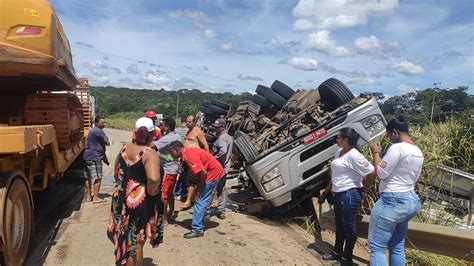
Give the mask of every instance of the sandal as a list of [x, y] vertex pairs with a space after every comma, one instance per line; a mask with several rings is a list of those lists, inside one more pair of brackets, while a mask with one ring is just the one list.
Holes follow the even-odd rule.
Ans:
[[106, 199], [101, 199], [97, 201], [93, 201], [93, 204], [99, 204], [107, 202], [106, 201]]
[[184, 211], [189, 209], [193, 206], [189, 205], [181, 205], [180, 208], [181, 211]]

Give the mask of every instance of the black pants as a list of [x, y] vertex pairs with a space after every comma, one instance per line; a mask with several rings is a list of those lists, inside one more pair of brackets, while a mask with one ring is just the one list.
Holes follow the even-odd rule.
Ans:
[[357, 237], [356, 223], [358, 208], [361, 202], [361, 188], [353, 188], [343, 192], [334, 193], [334, 206], [336, 225], [336, 239], [334, 247], [334, 253], [342, 254], [345, 259], [352, 262], [352, 256], [353, 250]]

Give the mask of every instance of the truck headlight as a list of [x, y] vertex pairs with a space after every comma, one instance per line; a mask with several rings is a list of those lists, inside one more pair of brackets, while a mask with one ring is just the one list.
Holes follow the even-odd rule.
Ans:
[[384, 129], [384, 125], [382, 117], [379, 115], [373, 115], [360, 121], [360, 122], [365, 129], [369, 132], [371, 137], [375, 135], [379, 132]]
[[261, 180], [261, 184], [262, 184], [266, 192], [270, 192], [284, 185], [284, 182], [279, 169], [280, 168], [276, 167], [274, 169], [270, 171], [266, 174], [264, 176]]

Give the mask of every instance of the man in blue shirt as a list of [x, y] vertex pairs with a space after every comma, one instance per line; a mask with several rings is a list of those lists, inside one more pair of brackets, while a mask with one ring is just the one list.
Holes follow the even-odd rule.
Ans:
[[[99, 193], [101, 184], [101, 180], [103, 175], [102, 170], [102, 160], [105, 164], [109, 165], [107, 157], [105, 153], [105, 146], [110, 146], [110, 142], [103, 129], [105, 126], [105, 118], [99, 115], [95, 117], [95, 126], [89, 133], [87, 139], [86, 148], [84, 154], [84, 159], [86, 162], [85, 172], [86, 184], [87, 201], [91, 201], [94, 203], [101, 203], [106, 201], [99, 197]], [[92, 184], [94, 188], [94, 192], [92, 195]]]

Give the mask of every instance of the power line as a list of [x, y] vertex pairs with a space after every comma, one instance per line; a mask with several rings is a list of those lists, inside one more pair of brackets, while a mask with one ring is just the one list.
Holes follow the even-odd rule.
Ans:
[[119, 58], [136, 63], [147, 64], [154, 66], [172, 70], [179, 71], [200, 76], [216, 79], [223, 80], [229, 82], [234, 82], [249, 85], [255, 86], [256, 85], [242, 80], [238, 80], [229, 78], [212, 75], [185, 69], [169, 66], [148, 61], [120, 55], [115, 54], [88, 47], [85, 47], [81, 45], [73, 44], [73, 46], [80, 49], [85, 50], [99, 54]]

